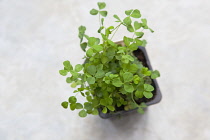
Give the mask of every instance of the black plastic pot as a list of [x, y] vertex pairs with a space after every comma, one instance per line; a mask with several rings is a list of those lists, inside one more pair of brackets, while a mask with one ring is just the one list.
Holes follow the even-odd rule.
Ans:
[[[147, 106], [153, 105], [159, 103], [161, 101], [162, 97], [162, 95], [160, 89], [156, 80], [157, 79], [153, 79], [152, 82], [153, 87], [154, 85], [154, 91], [152, 92], [154, 96], [153, 97], [150, 101], [146, 102], [145, 102]], [[106, 114], [102, 113], [100, 109], [99, 110], [99, 116], [104, 119], [111, 118], [109, 117], [119, 116], [132, 112], [138, 110], [136, 109], [138, 108], [126, 111], [124, 110], [113, 113], [108, 113]], [[143, 65], [147, 66], [151, 71], [152, 69], [152, 67], [150, 63], [149, 58], [146, 51], [145, 47], [143, 47], [139, 46], [139, 49], [135, 51], [134, 50], [134, 55], [141, 52], [142, 56], [145, 60], [146, 64]], [[122, 44], [122, 42], [117, 42], [120, 44]]]

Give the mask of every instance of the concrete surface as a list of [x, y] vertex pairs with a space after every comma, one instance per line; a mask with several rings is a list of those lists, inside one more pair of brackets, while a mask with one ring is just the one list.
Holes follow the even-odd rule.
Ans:
[[[161, 73], [161, 77], [158, 81], [163, 94], [163, 99], [161, 103], [150, 107], [144, 116], [135, 113], [119, 119], [104, 120], [96, 116], [89, 116], [85, 118], [79, 118], [76, 111], [72, 112], [61, 108], [60, 103], [71, 95], [73, 90], [65, 82], [65, 78], [58, 74], [58, 70], [62, 68], [62, 62], [69, 59], [73, 64], [82, 63], [83, 54], [79, 46], [79, 40], [77, 36], [77, 29], [80, 24], [87, 26], [88, 35], [97, 36], [96, 29], [98, 29], [98, 18], [89, 15], [89, 10], [96, 6], [96, 0], [12, 0], [0, 0], [0, 139], [5, 140], [121, 140], [125, 139], [130, 140], [210, 140], [210, 65], [209, 61], [210, 57], [210, 19], [209, 15], [210, 11], [210, 2], [207, 0], [178, 0], [174, 1], [164, 0], [155, 1], [141, 0], [131, 0], [127, 1], [117, 0], [113, 1], [107, 0], [107, 8], [110, 14], [106, 24], [110, 25], [113, 20], [112, 15], [117, 13], [120, 17], [124, 17], [124, 11], [133, 8], [137, 8], [141, 10], [142, 15], [148, 19], [148, 23], [155, 31], [154, 35], [148, 32], [145, 37], [149, 43], [147, 49], [154, 69], [158, 69]], [[116, 34], [115, 41], [121, 40], [122, 35], [129, 35], [124, 30]], [[81, 97], [80, 101], [85, 101]]]

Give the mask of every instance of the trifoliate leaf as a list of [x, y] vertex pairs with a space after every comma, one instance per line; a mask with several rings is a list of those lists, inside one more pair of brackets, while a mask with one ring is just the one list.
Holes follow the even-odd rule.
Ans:
[[129, 10], [126, 10], [125, 13], [128, 17], [131, 13], [132, 13], [133, 9]]
[[148, 84], [144, 84], [144, 90], [147, 91], [153, 91], [154, 89], [154, 87], [153, 86]]
[[128, 26], [129, 24], [130, 26], [132, 22], [130, 17], [125, 17], [127, 18], [124, 18], [123, 22]]
[[134, 29], [132, 25], [128, 25], [127, 28], [128, 31], [130, 32], [134, 32]]
[[121, 82], [120, 78], [115, 78], [114, 80], [113, 78], [112, 84], [117, 87], [121, 87], [123, 83]]
[[140, 11], [137, 9], [136, 9], [132, 12], [131, 17], [136, 18], [140, 18], [141, 16]]
[[153, 79], [157, 79], [155, 78], [160, 77], [160, 75], [159, 71], [155, 70], [156, 71], [152, 71], [151, 78]]
[[77, 98], [75, 96], [71, 96], [70, 98], [69, 96], [69, 103], [76, 103], [77, 102]]
[[87, 116], [87, 112], [85, 110], [81, 110], [79, 113], [79, 116], [82, 117], [86, 117]]
[[94, 84], [95, 82], [95, 78], [93, 77], [88, 77], [87, 80], [88, 84]]
[[108, 13], [107, 11], [99, 11], [100, 15], [103, 15], [101, 16], [106, 17]]
[[94, 9], [93, 8], [90, 12], [91, 15], [97, 15], [98, 14], [98, 10]]
[[106, 3], [104, 2], [98, 2], [97, 4], [99, 8], [100, 9], [104, 9], [106, 7]]
[[61, 103], [62, 107], [66, 109], [68, 108], [68, 102], [65, 101]]
[[136, 74], [133, 78], [134, 83], [137, 84], [140, 82], [140, 77], [137, 75]]
[[91, 65], [87, 67], [87, 72], [92, 75], [95, 75], [96, 71], [96, 67], [93, 65]]
[[125, 84], [124, 87], [125, 91], [129, 92], [133, 92], [134, 91], [134, 87], [133, 86], [129, 84]]
[[75, 71], [78, 72], [82, 70], [83, 68], [84, 67], [80, 64], [77, 64], [75, 67]]
[[145, 91], [144, 90], [143, 94], [147, 99], [148, 97], [148, 99], [153, 97], [153, 94], [151, 92]]
[[70, 61], [64, 61], [63, 64], [65, 68], [65, 69], [69, 71], [73, 69], [72, 64], [71, 66]]
[[142, 26], [142, 24], [137, 21], [136, 22], [135, 20], [134, 25], [135, 30], [137, 30], [141, 28]]
[[133, 80], [133, 74], [129, 72], [125, 72], [123, 75], [124, 82], [129, 82]]
[[76, 103], [76, 109], [82, 109], [83, 107], [84, 106], [80, 103]]
[[107, 108], [105, 106], [102, 111], [102, 113], [106, 114], [107, 112]]
[[135, 32], [135, 35], [139, 38], [140, 38], [145, 34], [142, 32]]
[[67, 75], [68, 71], [66, 70], [59, 70], [60, 75], [65, 76]]

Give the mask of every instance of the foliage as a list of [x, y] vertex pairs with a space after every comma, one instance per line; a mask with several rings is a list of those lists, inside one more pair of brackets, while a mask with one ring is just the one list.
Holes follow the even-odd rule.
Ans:
[[[85, 117], [89, 114], [97, 115], [99, 107], [103, 113], [115, 112], [117, 108], [123, 106], [125, 110], [137, 108], [139, 113], [144, 113], [143, 109], [147, 105], [144, 103], [137, 104], [136, 101], [141, 98], [152, 98], [154, 88], [151, 84], [151, 79], [155, 79], [161, 75], [157, 70], [152, 71], [142, 65], [142, 64], [132, 53], [133, 51], [138, 49], [138, 46], [146, 46], [147, 41], [142, 39], [144, 34], [143, 30], [148, 29], [152, 32], [154, 31], [148, 27], [146, 19], [142, 18], [139, 9], [133, 9], [125, 11], [126, 17], [122, 19], [115, 15], [113, 16], [119, 24], [115, 26], [104, 27], [104, 18], [109, 13], [104, 9], [107, 5], [103, 2], [98, 2], [98, 8], [90, 10], [90, 14], [99, 16], [100, 25], [98, 32], [102, 38], [91, 37], [85, 34], [86, 28], [85, 26], [80, 26], [79, 29], [80, 46], [85, 53], [85, 64], [77, 64], [74, 68], [69, 61], [63, 61], [64, 68], [58, 72], [63, 76], [67, 76], [66, 81], [72, 88], [76, 88], [73, 93], [79, 93], [86, 98], [86, 102], [82, 104], [77, 101], [76, 95], [69, 97], [68, 101], [64, 101], [61, 105], [65, 108], [70, 108], [71, 110], [80, 109], [79, 116], [81, 117]], [[116, 32], [123, 25], [129, 32], [133, 33], [133, 38], [124, 36], [123, 41], [126, 46], [122, 46], [113, 42], [112, 39]], [[133, 21], [135, 19], [138, 21]]]

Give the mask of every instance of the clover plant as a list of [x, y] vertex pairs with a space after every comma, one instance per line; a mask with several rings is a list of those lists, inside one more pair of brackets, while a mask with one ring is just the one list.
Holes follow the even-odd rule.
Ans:
[[[68, 60], [63, 62], [64, 68], [58, 72], [63, 76], [67, 76], [66, 81], [72, 88], [76, 88], [72, 94], [67, 101], [62, 102], [63, 108], [67, 109], [68, 107], [72, 110], [79, 109], [79, 117], [85, 117], [89, 114], [97, 115], [100, 109], [104, 113], [111, 113], [122, 107], [126, 110], [137, 108], [139, 113], [144, 113], [143, 108], [147, 107], [145, 103], [137, 103], [138, 99], [145, 97], [149, 99], [153, 97], [153, 92], [154, 88], [151, 84], [151, 79], [154, 79], [160, 76], [158, 70], [152, 71], [142, 65], [142, 63], [134, 56], [132, 52], [138, 49], [138, 46], [146, 46], [147, 42], [141, 38], [144, 34], [143, 30], [147, 29], [153, 32], [148, 26], [146, 18], [141, 18], [141, 12], [137, 9], [133, 9], [125, 11], [125, 17], [121, 19], [118, 15], [113, 15], [118, 25], [105, 27], [104, 20], [108, 13], [104, 8], [107, 6], [104, 2], [97, 2], [98, 8], [90, 10], [90, 15], [97, 15], [100, 22], [100, 28], [96, 31], [100, 34], [101, 38], [89, 36], [85, 33], [87, 27], [83, 26], [79, 27], [80, 48], [85, 52], [84, 60], [85, 58], [85, 64], [77, 64], [74, 68]], [[125, 46], [116, 43], [111, 40], [121, 26], [124, 26], [129, 32], [133, 33], [133, 37], [124, 36], [123, 39]], [[81, 103], [76, 99], [79, 94], [86, 98], [86, 102]]]

